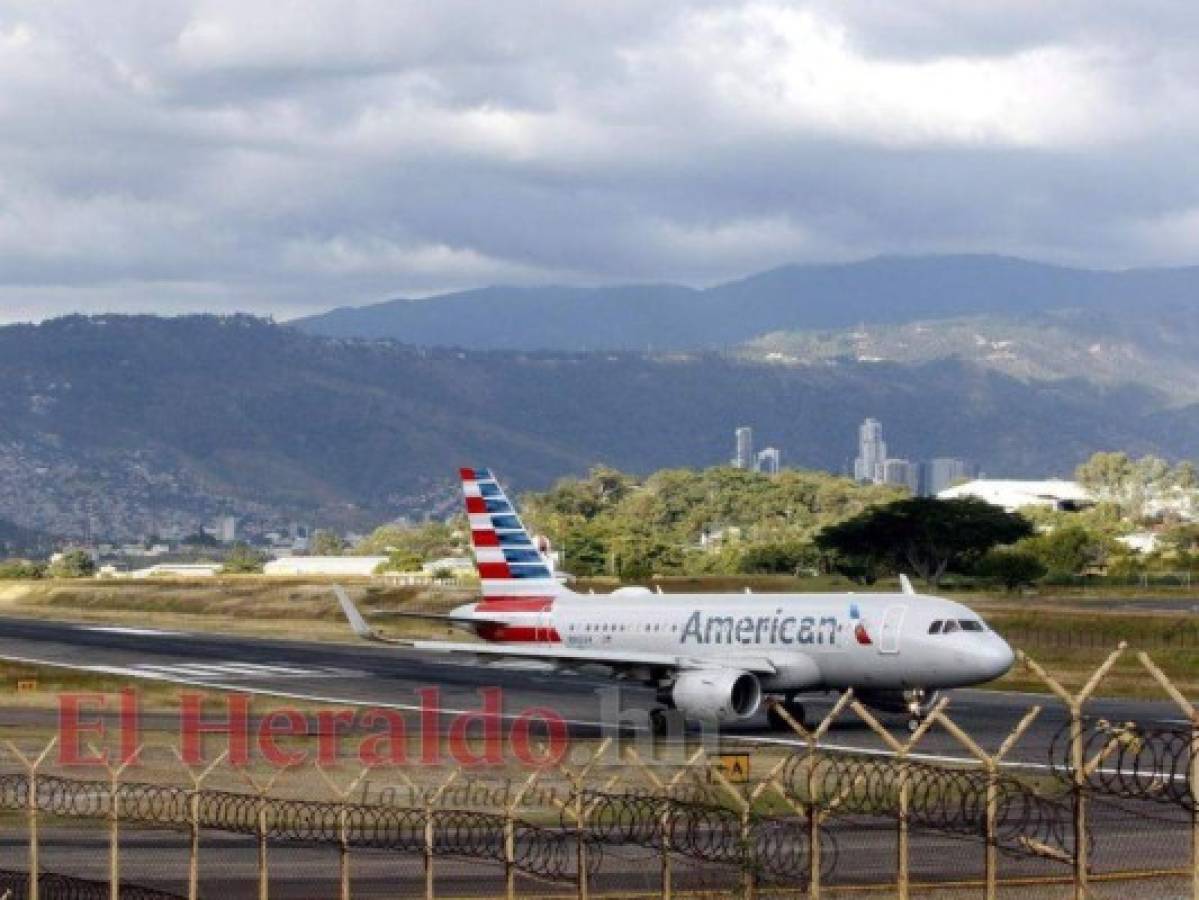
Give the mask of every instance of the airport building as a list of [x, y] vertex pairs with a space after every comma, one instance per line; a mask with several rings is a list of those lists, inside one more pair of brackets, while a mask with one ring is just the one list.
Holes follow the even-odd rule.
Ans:
[[965, 497], [975, 497], [1012, 512], [1024, 507], [1043, 506], [1063, 510], [1074, 510], [1094, 504], [1094, 497], [1077, 482], [1059, 479], [1038, 480], [976, 479], [941, 491], [935, 495], [940, 499], [951, 499]]

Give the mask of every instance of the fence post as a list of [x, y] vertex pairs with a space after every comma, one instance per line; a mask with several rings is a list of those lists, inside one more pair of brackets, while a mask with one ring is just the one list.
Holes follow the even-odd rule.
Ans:
[[454, 770], [446, 780], [431, 795], [426, 793], [425, 802], [424, 845], [425, 894], [426, 900], [433, 900], [435, 893], [435, 874], [434, 870], [435, 848], [435, 806], [445, 792], [458, 777], [462, 770]]
[[120, 777], [129, 766], [138, 759], [143, 747], [139, 746], [128, 758], [123, 760], [119, 767], [114, 768], [93, 744], [89, 744], [88, 749], [92, 755], [102, 760], [109, 777], [109, 900], [120, 900], [120, 852], [119, 848], [120, 828]]
[[668, 795], [668, 786], [642, 760], [634, 747], [631, 745], [626, 748], [626, 754], [642, 772], [650, 782], [660, 797], [661, 812], [658, 818], [658, 826], [660, 830], [659, 850], [660, 878], [659, 894], [665, 900], [670, 900], [673, 896], [673, 875], [670, 851], [672, 822], [671, 815], [671, 799]]
[[569, 813], [576, 823], [576, 839], [577, 895], [581, 900], [587, 900], [589, 893], [589, 878], [585, 823], [587, 810], [583, 801], [583, 788], [587, 774], [606, 752], [613, 742], [613, 738], [609, 737], [603, 740], [587, 762], [576, 773], [560, 763], [558, 767], [571, 784], [574, 795], [573, 810], [572, 805], [556, 801], [561, 809]]
[[814, 730], [809, 731], [790, 714], [783, 703], [776, 703], [773, 709], [807, 744], [809, 762], [807, 776], [808, 801], [807, 806], [809, 854], [809, 896], [818, 900], [822, 890], [821, 878], [822, 854], [820, 827], [828, 813], [822, 811], [817, 800], [817, 755], [820, 741], [843, 711], [855, 698], [851, 687], [843, 692], [834, 706]]
[[526, 780], [522, 786], [506, 805], [505, 812], [504, 841], [505, 885], [507, 900], [516, 900], [515, 814], [527, 793], [540, 776], [540, 772], [533, 772]]
[[339, 886], [339, 900], [350, 900], [350, 864], [347, 813], [346, 806], [350, 796], [369, 772], [369, 767], [363, 769], [355, 779], [344, 789], [338, 786], [322, 767], [318, 766], [316, 770], [338, 801]]
[[39, 900], [39, 880], [40, 874], [38, 812], [38, 795], [37, 774], [38, 770], [57, 743], [58, 737], [54, 736], [33, 760], [26, 757], [12, 741], [5, 741], [8, 750], [23, 764], [27, 772], [28, 867], [28, 900]]
[[988, 754], [960, 727], [941, 711], [936, 714], [940, 723], [962, 746], [982, 763], [987, 777], [986, 805], [984, 818], [985, 840], [985, 866], [984, 873], [986, 900], [995, 900], [997, 893], [998, 870], [997, 835], [996, 831], [997, 817], [999, 764], [1024, 734], [1041, 711], [1041, 706], [1033, 706], [1008, 735], [994, 755]]
[[1093, 673], [1082, 689], [1075, 695], [1071, 694], [1036, 662], [1019, 651], [1019, 655], [1025, 664], [1061, 699], [1068, 709], [1070, 725], [1070, 762], [1072, 774], [1074, 856], [1073, 861], [1073, 900], [1087, 900], [1089, 873], [1086, 790], [1087, 768], [1082, 716], [1082, 708], [1127, 647], [1127, 643], [1121, 640], [1117, 647]]
[[925, 735], [949, 702], [948, 698], [941, 698], [905, 743], [901, 743], [859, 702], [855, 700], [851, 703], [851, 708], [883, 741], [895, 754], [900, 766], [900, 779], [897, 809], [897, 872], [896, 895], [899, 900], [909, 900], [910, 885], [909, 866], [909, 813], [911, 785], [908, 774], [907, 759], [912, 749]]
[[203, 782], [227, 756], [229, 751], [225, 750], [208, 766], [197, 775], [196, 771], [185, 761], [179, 747], [173, 749], [181, 765], [187, 773], [192, 782], [193, 787], [189, 794], [189, 832], [188, 900], [198, 900], [200, 824], [199, 796]]
[[278, 780], [294, 763], [285, 765], [276, 771], [266, 782], [260, 783], [244, 771], [238, 771], [241, 778], [249, 784], [258, 796], [256, 822], [257, 844], [258, 900], [269, 900], [269, 873], [267, 843], [269, 832], [267, 817], [267, 808], [268, 794]]
[[1191, 848], [1192, 896], [1199, 900], [1199, 711], [1153, 662], [1146, 652], [1139, 652], [1138, 659], [1176, 704], [1191, 724], [1191, 733], [1188, 787], [1191, 795], [1191, 808], [1192, 844]]

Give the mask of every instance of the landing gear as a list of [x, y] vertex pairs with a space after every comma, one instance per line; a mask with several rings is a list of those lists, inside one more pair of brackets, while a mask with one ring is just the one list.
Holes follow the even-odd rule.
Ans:
[[793, 694], [776, 704], [770, 704], [767, 709], [767, 719], [772, 730], [786, 732], [793, 732], [792, 726], [779, 711], [779, 705], [794, 722], [802, 727], [806, 727], [804, 706], [795, 700]]
[[668, 735], [670, 730], [670, 717], [666, 709], [657, 708], [650, 711], [649, 716], [651, 733], [656, 737], [664, 737]]
[[917, 731], [936, 699], [936, 691], [931, 697], [923, 688], [916, 688], [903, 691], [904, 699], [908, 715], [907, 728], [910, 733]]

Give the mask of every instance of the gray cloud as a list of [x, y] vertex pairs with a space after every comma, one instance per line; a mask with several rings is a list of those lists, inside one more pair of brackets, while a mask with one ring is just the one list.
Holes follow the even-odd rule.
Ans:
[[1126, 4], [1007, 2], [816, 0], [810, 3], [597, 3], [195, 2], [0, 3], [0, 322], [72, 311], [242, 309], [287, 316], [326, 307], [503, 281], [595, 283], [647, 279], [705, 283], [787, 261], [855, 258], [880, 252], [995, 251], [1101, 267], [1199, 262], [1199, 181], [1193, 149], [1199, 128], [1199, 8], [1173, 2]]

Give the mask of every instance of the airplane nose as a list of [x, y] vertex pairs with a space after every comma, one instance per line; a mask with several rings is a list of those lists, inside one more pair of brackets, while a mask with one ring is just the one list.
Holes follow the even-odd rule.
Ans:
[[985, 665], [988, 679], [999, 678], [1010, 670], [1015, 660], [1015, 654], [1011, 647], [1001, 638], [996, 637], [994, 642], [983, 654], [983, 664]]

